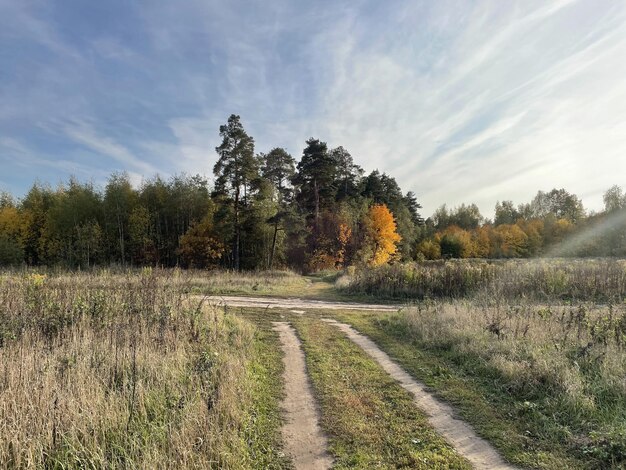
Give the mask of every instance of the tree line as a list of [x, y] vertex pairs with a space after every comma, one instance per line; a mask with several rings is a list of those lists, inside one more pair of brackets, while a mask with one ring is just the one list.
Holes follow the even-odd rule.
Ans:
[[215, 178], [212, 188], [203, 176], [176, 175], [166, 180], [156, 175], [135, 189], [126, 173], [112, 173], [103, 189], [73, 178], [55, 189], [36, 182], [19, 202], [6, 193], [0, 194], [0, 265], [60, 265], [79, 267], [107, 264], [142, 266], [220, 267], [234, 269], [270, 269], [281, 266], [308, 272], [354, 265], [377, 265], [393, 261], [448, 258], [512, 258], [542, 256], [626, 256], [626, 194], [616, 185], [604, 193], [605, 210], [588, 214], [579, 198], [563, 189], [538, 192], [531, 202], [515, 206], [511, 200], [496, 203], [494, 220], [484, 218], [475, 204], [463, 205], [450, 209], [444, 204], [425, 222], [418, 213], [421, 208], [413, 192], [403, 192], [393, 177], [377, 171], [366, 174], [344, 147], [329, 148], [325, 142], [310, 137], [298, 161], [283, 148], [274, 148], [266, 153], [256, 153], [254, 139], [245, 130], [238, 115], [231, 115], [219, 129], [221, 144], [216, 148], [217, 160], [212, 170]]
[[112, 173], [103, 189], [72, 178], [55, 189], [36, 182], [19, 202], [6, 193], [0, 195], [0, 265], [65, 265], [69, 267], [88, 267], [101, 264], [175, 266], [204, 268], [217, 266], [234, 269], [266, 269], [288, 267], [303, 271], [314, 271], [360, 263], [374, 265], [414, 257], [419, 228], [423, 222], [418, 211], [421, 207], [412, 192], [403, 193], [393, 177], [375, 170], [367, 176], [344, 147], [329, 148], [325, 142], [312, 138], [308, 139], [299, 162], [283, 148], [275, 148], [266, 153], [255, 153], [255, 141], [244, 129], [239, 116], [233, 115], [219, 129], [221, 143], [216, 149], [218, 158], [213, 169], [215, 180], [212, 189], [206, 179], [200, 176], [176, 175], [166, 180], [156, 175], [135, 189], [126, 173]]
[[548, 192], [539, 191], [532, 201], [515, 206], [512, 201], [507, 200], [496, 203], [494, 221], [484, 218], [475, 204], [461, 205], [450, 210], [445, 204], [437, 209], [420, 230], [419, 241], [416, 250], [416, 257], [422, 259], [457, 258], [524, 258], [541, 256], [614, 257], [626, 257], [626, 195], [619, 186], [613, 186], [604, 193], [604, 209], [599, 212], [587, 212], [579, 198], [563, 189], [554, 189]]

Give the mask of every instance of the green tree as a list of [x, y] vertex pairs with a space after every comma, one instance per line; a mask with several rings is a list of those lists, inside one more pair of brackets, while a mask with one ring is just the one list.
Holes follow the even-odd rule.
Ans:
[[302, 158], [297, 165], [297, 172], [293, 180], [299, 189], [297, 198], [301, 207], [308, 216], [312, 216], [315, 224], [319, 222], [321, 210], [331, 208], [335, 200], [336, 190], [337, 162], [329, 153], [326, 143], [311, 137], [306, 143]]
[[18, 241], [10, 238], [4, 234], [0, 234], [0, 266], [14, 266], [23, 263], [24, 257], [24, 252]]
[[336, 196], [337, 200], [341, 200], [355, 197], [358, 193], [359, 181], [363, 174], [362, 168], [355, 164], [351, 155], [344, 147], [340, 146], [330, 151], [330, 157], [335, 160], [337, 182], [336, 185], [338, 188]]
[[274, 264], [279, 230], [283, 229], [282, 225], [290, 214], [289, 203], [292, 199], [292, 190], [291, 181], [295, 174], [295, 159], [285, 150], [281, 148], [274, 148], [267, 154], [260, 155], [262, 176], [272, 184], [275, 190], [278, 207], [276, 212], [268, 221], [273, 225], [273, 229], [271, 249], [268, 266], [271, 270]]
[[254, 140], [245, 131], [240, 121], [240, 117], [236, 115], [231, 115], [226, 125], [220, 126], [220, 135], [223, 139], [221, 145], [215, 148], [219, 158], [212, 171], [216, 177], [215, 188], [217, 192], [228, 196], [232, 199], [233, 219], [233, 264], [235, 269], [240, 270], [241, 229], [242, 225], [241, 212], [247, 201], [251, 182], [258, 177], [258, 163], [254, 156]]
[[438, 230], [442, 230], [451, 225], [451, 216], [446, 204], [442, 204], [441, 206], [437, 208], [431, 217], [430, 220], [434, 228]]
[[124, 173], [114, 173], [109, 178], [105, 190], [103, 203], [104, 207], [105, 229], [105, 233], [110, 247], [111, 261], [117, 261], [125, 265], [129, 259], [127, 251], [127, 246], [129, 238], [128, 228], [129, 222], [129, 217], [135, 207], [138, 203], [138, 195], [132, 186], [128, 174]]
[[[170, 261], [171, 250], [175, 249], [178, 243], [177, 235], [174, 229], [172, 219], [170, 215], [172, 203], [172, 194], [170, 185], [158, 175], [143, 183], [138, 194], [138, 205], [143, 206], [147, 210], [149, 217], [149, 231], [150, 243], [153, 249], [152, 258], [153, 262], [160, 264], [168, 264]], [[137, 235], [140, 225], [135, 224], [135, 232]], [[172, 247], [172, 238], [176, 238]], [[139, 222], [139, 219], [135, 219], [135, 223]], [[136, 248], [141, 244], [135, 244]]]
[[604, 193], [603, 198], [604, 203], [606, 212], [611, 212], [619, 210], [626, 208], [626, 195], [620, 187], [615, 185], [610, 188]]
[[5, 191], [0, 191], [0, 209], [4, 209], [5, 208], [10, 207], [14, 208], [17, 207], [15, 200], [11, 194]]
[[142, 265], [155, 263], [158, 259], [153, 240], [151, 236], [151, 219], [149, 210], [144, 205], [137, 205], [132, 210], [128, 217], [128, 248], [131, 260], [136, 264]]
[[381, 175], [378, 170], [374, 170], [364, 178], [362, 185], [362, 196], [373, 201], [375, 203], [381, 204], [387, 201], [387, 197], [383, 181]]
[[40, 242], [46, 223], [48, 210], [52, 206], [54, 198], [54, 193], [49, 186], [44, 186], [39, 183], [35, 183], [21, 202], [21, 214], [24, 224], [23, 231], [23, 249], [26, 262], [31, 265], [37, 265], [44, 262], [46, 255], [40, 247]]
[[451, 214], [451, 223], [465, 230], [469, 230], [477, 228], [484, 220], [476, 204], [468, 204], [470, 205], [461, 204]]
[[437, 209], [433, 215], [432, 218], [434, 225], [438, 230], [442, 230], [450, 226], [456, 226], [464, 230], [470, 230], [476, 228], [485, 221], [476, 204], [462, 204], [450, 211], [445, 204]]
[[505, 200], [501, 203], [496, 201], [495, 212], [494, 225], [496, 226], [504, 224], [515, 224], [521, 216], [520, 212], [515, 208], [512, 201], [509, 200]]
[[276, 189], [278, 197], [285, 202], [289, 202], [292, 197], [292, 186], [291, 181], [295, 174], [295, 160], [284, 148], [275, 148], [266, 154], [262, 154], [259, 156], [261, 168], [261, 175], [272, 183]]
[[103, 249], [103, 232], [99, 223], [96, 220], [92, 219], [84, 222], [75, 227], [75, 236], [74, 247], [79, 265], [89, 267], [94, 263], [98, 261]]
[[464, 249], [464, 246], [462, 241], [457, 235], [453, 234], [444, 234], [440, 240], [440, 253], [443, 258], [462, 258]]
[[[102, 236], [91, 236], [95, 233], [100, 231], [100, 223], [103, 218], [103, 208], [101, 195], [91, 183], [82, 183], [71, 177], [68, 183], [59, 187], [55, 193], [53, 202], [48, 211], [46, 221], [40, 242], [40, 247], [45, 251], [47, 263], [62, 262], [70, 266], [89, 266], [92, 260], [90, 255], [101, 252], [100, 244], [102, 240]], [[88, 250], [84, 249], [88, 246]]]
[[410, 191], [406, 193], [403, 199], [405, 205], [408, 209], [411, 216], [411, 220], [415, 226], [420, 226], [424, 224], [424, 220], [421, 215], [419, 211], [422, 207], [417, 201], [415, 193]]
[[533, 218], [544, 218], [551, 214], [557, 219], [565, 219], [573, 223], [577, 222], [584, 217], [585, 213], [583, 205], [579, 198], [575, 195], [568, 192], [564, 189], [554, 189], [547, 193], [540, 190], [530, 204], [530, 211]]

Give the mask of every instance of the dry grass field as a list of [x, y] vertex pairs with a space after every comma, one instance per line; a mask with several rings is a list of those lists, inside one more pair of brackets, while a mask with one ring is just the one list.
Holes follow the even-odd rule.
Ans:
[[3, 468], [216, 468], [252, 467], [260, 464], [269, 469], [283, 466], [278, 440], [277, 381], [272, 379], [281, 371], [278, 352], [251, 323], [202, 302], [188, 303], [181, 287], [188, 282], [181, 273], [144, 271], [125, 275], [69, 274], [53, 277], [38, 274], [4, 275], [0, 282], [0, 460]]
[[[346, 322], [368, 337], [492, 444], [507, 461], [521, 468], [624, 468], [626, 464], [626, 307], [622, 294], [626, 277], [622, 262], [598, 260], [589, 263], [558, 261], [489, 263], [463, 262], [392, 266], [363, 272], [303, 277], [290, 272], [238, 273], [171, 270], [96, 270], [88, 272], [6, 271], [0, 275], [0, 463], [2, 468], [293, 468], [290, 456], [285, 454], [280, 403], [285, 394], [281, 345], [271, 322], [288, 322], [301, 340], [320, 424], [328, 440], [328, 452], [337, 468], [391, 468], [401, 463], [411, 468], [467, 468], [468, 462], [430, 426], [412, 400], [386, 372], [338, 330], [321, 319], [333, 318]], [[203, 294], [301, 296], [305, 310], [214, 306]], [[404, 302], [397, 313], [324, 309], [323, 303], [313, 302], [306, 308], [306, 298], [379, 300], [384, 297]]]

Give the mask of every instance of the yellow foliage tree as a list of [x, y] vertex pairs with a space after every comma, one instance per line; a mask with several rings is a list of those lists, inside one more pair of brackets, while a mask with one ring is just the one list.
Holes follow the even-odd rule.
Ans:
[[364, 225], [367, 243], [371, 251], [369, 264], [373, 266], [378, 266], [387, 263], [397, 251], [397, 243], [401, 241], [401, 236], [396, 232], [397, 227], [392, 213], [384, 203], [371, 206], [364, 219]]
[[550, 228], [551, 228], [551, 233], [552, 243], [561, 243], [574, 231], [574, 227], [573, 223], [566, 219], [562, 218], [555, 221]]
[[16, 239], [20, 239], [23, 231], [23, 225], [18, 210], [14, 207], [5, 207], [0, 209], [0, 234]]
[[506, 257], [522, 257], [526, 255], [526, 252], [528, 237], [524, 231], [517, 225], [512, 225], [504, 224], [497, 227], [494, 231], [498, 239], [500, 248], [500, 255]]
[[351, 239], [352, 235], [352, 229], [348, 225], [344, 223], [339, 224], [337, 239], [338, 238], [339, 249], [337, 253], [337, 264], [343, 266], [346, 261], [346, 255], [347, 247]]
[[516, 224], [523, 230], [527, 237], [526, 248], [526, 252], [527, 256], [535, 256], [539, 254], [544, 244], [543, 236], [544, 228], [544, 222], [539, 219], [532, 219], [527, 221], [520, 218]]
[[492, 227], [489, 225], [485, 225], [475, 229], [472, 233], [472, 240], [473, 252], [472, 256], [478, 258], [485, 258], [489, 257], [491, 249], [491, 236]]
[[5, 265], [15, 265], [20, 263], [24, 260], [23, 245], [23, 228], [19, 213], [15, 207], [8, 206], [0, 208], [0, 266]]

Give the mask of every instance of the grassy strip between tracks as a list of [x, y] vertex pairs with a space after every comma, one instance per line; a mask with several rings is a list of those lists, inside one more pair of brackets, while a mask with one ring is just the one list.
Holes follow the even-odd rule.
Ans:
[[418, 468], [425, 469], [448, 468], [470, 468], [469, 464], [440, 436], [429, 425], [425, 416], [414, 404], [411, 396], [358, 347], [334, 327], [322, 322], [317, 317], [293, 317], [293, 323], [302, 340], [307, 359], [307, 365], [315, 393], [319, 401], [322, 416], [321, 423], [329, 438], [330, 450], [335, 459], [335, 468]]

